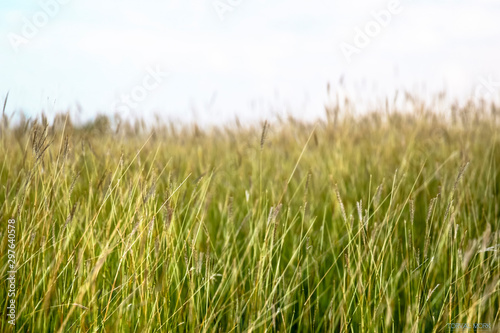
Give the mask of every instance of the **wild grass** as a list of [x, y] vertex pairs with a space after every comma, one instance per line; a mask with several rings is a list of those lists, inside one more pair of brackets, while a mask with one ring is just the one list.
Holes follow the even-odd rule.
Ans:
[[303, 332], [448, 332], [448, 323], [490, 323], [494, 332], [500, 325], [499, 261], [500, 181], [500, 109], [493, 105], [455, 107], [446, 117], [421, 104], [413, 104], [413, 112], [380, 111], [354, 116], [340, 105], [328, 106], [325, 119], [312, 123], [289, 118], [254, 126], [233, 125], [209, 128], [168, 124], [149, 127], [102, 117], [85, 126], [72, 125], [69, 115], [59, 115], [51, 125], [45, 118], [18, 121], [14, 126], [5, 114], [0, 129], [0, 219], [1, 277], [7, 277], [7, 219], [16, 218], [17, 238], [16, 325], [14, 330], [6, 321], [6, 286], [0, 288], [1, 321], [0, 331], [33, 332]]

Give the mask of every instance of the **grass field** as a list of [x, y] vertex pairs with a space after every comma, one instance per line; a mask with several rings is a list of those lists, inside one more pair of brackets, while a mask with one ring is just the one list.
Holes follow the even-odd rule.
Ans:
[[[500, 327], [499, 259], [500, 223], [500, 108], [491, 105], [454, 107], [444, 116], [416, 102], [411, 113], [384, 110], [355, 116], [344, 106], [328, 106], [324, 120], [311, 123], [288, 118], [252, 126], [236, 124], [211, 128], [157, 124], [152, 128], [101, 117], [83, 127], [71, 124], [71, 118], [60, 114], [52, 125], [43, 118], [11, 124], [4, 113], [0, 137], [0, 247], [2, 332], [303, 332], [448, 332], [450, 323], [489, 323], [492, 333]], [[8, 231], [7, 220], [15, 218], [16, 304], [16, 327], [7, 322]]]

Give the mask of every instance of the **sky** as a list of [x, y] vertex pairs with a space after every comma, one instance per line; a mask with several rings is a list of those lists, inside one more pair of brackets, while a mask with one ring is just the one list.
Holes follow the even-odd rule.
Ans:
[[[46, 0], [34, 1], [2, 0], [0, 4], [0, 100], [10, 93], [6, 113], [23, 112], [31, 118], [43, 111], [50, 116], [62, 111], [70, 111], [77, 119], [87, 120], [100, 113], [134, 118], [159, 116], [163, 119], [217, 123], [235, 119], [260, 119], [288, 113], [305, 118], [320, 117], [334, 94], [348, 95], [361, 105], [369, 100], [373, 103], [393, 97], [396, 91], [407, 90], [427, 99], [445, 89], [450, 99], [463, 100], [469, 96], [496, 99], [500, 91], [500, 0], [385, 0], [307, 0], [140, 0]], [[331, 87], [329, 96], [326, 87], [329, 82]]]

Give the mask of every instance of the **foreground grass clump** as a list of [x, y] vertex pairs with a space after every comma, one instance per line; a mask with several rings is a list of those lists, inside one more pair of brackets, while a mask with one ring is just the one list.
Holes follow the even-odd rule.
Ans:
[[[309, 124], [291, 119], [256, 127], [211, 128], [160, 126], [146, 130], [138, 124], [118, 126], [104, 116], [84, 127], [72, 126], [69, 117], [59, 116], [51, 126], [44, 119], [11, 126], [4, 115], [0, 136], [0, 181], [1, 253], [7, 253], [7, 219], [16, 218], [17, 279], [16, 286], [17, 317], [15, 330], [6, 323], [6, 286], [0, 288], [1, 331], [36, 332], [167, 332], [182, 331], [205, 332], [323, 331], [368, 332], [400, 332], [447, 331], [447, 323], [490, 323], [493, 331], [500, 325], [499, 261], [500, 181], [500, 111], [496, 108], [478, 109], [471, 105], [463, 109], [456, 109], [448, 120], [422, 108], [413, 113], [374, 113], [356, 117], [337, 114], [338, 108], [327, 111], [327, 120]], [[8, 271], [6, 256], [2, 256], [1, 276]]]

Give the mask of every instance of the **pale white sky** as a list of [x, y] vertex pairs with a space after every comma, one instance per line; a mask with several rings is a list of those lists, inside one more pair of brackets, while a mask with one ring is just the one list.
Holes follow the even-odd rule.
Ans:
[[[309, 118], [321, 115], [327, 98], [325, 85], [330, 81], [335, 92], [341, 76], [345, 77], [345, 92], [360, 101], [394, 95], [395, 89], [407, 89], [425, 95], [446, 88], [450, 96], [463, 98], [472, 94], [482, 82], [490, 81], [488, 87], [477, 90], [487, 97], [496, 96], [500, 90], [500, 1], [486, 0], [400, 0], [400, 12], [391, 15], [389, 22], [348, 62], [340, 48], [342, 42], [353, 45], [357, 27], [363, 30], [374, 18], [372, 12], [386, 11], [391, 1], [367, 0], [342, 1], [338, 0], [174, 0], [166, 1], [140, 0], [52, 0], [30, 1], [2, 0], [0, 7], [0, 99], [10, 90], [8, 113], [21, 108], [29, 116], [37, 115], [42, 109], [49, 114], [68, 109], [76, 113], [78, 102], [82, 107], [81, 119], [87, 119], [99, 112], [114, 114], [117, 110], [125, 116], [160, 114], [163, 118], [217, 122], [238, 116], [244, 119], [270, 117], [273, 112], [287, 111]], [[158, 85], [150, 76], [150, 71], [157, 68], [169, 73]], [[122, 97], [135, 91], [140, 98], [129, 107], [123, 107]], [[222, 16], [213, 5], [228, 9]]]

